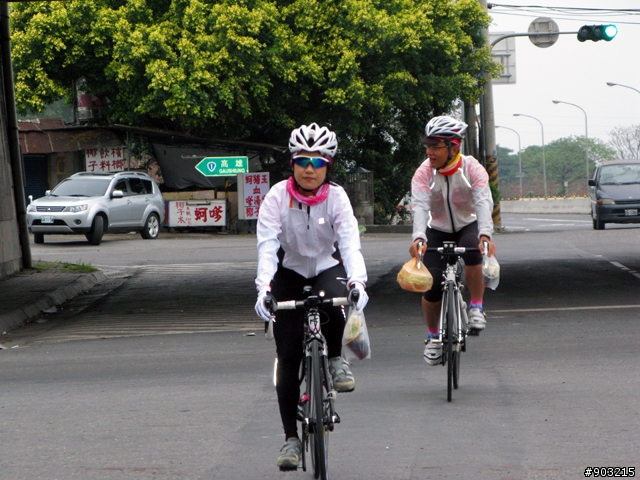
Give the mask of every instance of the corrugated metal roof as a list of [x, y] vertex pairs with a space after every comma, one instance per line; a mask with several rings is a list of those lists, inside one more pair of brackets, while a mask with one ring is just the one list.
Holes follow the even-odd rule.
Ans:
[[42, 119], [39, 123], [31, 122], [18, 122], [20, 144], [23, 154], [46, 154], [60, 152], [69, 152], [95, 148], [116, 146], [123, 145], [124, 139], [121, 135], [106, 128], [66, 126], [60, 119]]
[[41, 119], [18, 122], [19, 136], [23, 154], [45, 154], [59, 152], [68, 152], [95, 148], [116, 146], [124, 144], [127, 132], [133, 133], [150, 137], [156, 141], [161, 140], [176, 144], [216, 145], [236, 148], [242, 147], [254, 150], [266, 150], [285, 151], [288, 147], [261, 143], [201, 138], [181, 133], [149, 128], [136, 127], [121, 125], [98, 126], [86, 125], [66, 125], [60, 118], [54, 119]]

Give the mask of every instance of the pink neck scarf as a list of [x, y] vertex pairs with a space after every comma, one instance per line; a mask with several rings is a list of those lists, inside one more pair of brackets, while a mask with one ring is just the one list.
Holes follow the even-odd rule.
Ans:
[[454, 175], [460, 167], [462, 163], [462, 158], [460, 153], [458, 153], [457, 157], [447, 166], [437, 170], [438, 173], [447, 176]]
[[304, 205], [313, 206], [317, 205], [325, 201], [328, 196], [330, 187], [329, 183], [324, 183], [316, 190], [314, 196], [305, 196], [297, 191], [294, 177], [292, 175], [288, 180], [286, 186], [287, 191], [291, 196], [293, 198]]

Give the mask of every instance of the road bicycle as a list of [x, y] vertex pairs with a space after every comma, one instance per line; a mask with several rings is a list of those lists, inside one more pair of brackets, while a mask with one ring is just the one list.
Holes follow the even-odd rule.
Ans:
[[468, 329], [467, 305], [462, 296], [463, 285], [461, 281], [462, 272], [461, 255], [465, 253], [481, 252], [477, 247], [473, 248], [458, 247], [455, 242], [443, 242], [443, 247], [427, 248], [425, 252], [437, 252], [441, 254], [444, 264], [442, 281], [443, 293], [439, 324], [439, 335], [431, 341], [438, 342], [443, 344], [442, 366], [447, 366], [447, 401], [451, 402], [453, 390], [459, 387], [461, 353], [466, 351], [466, 339], [468, 335], [477, 335], [477, 331]]
[[[328, 348], [324, 337], [321, 332], [322, 306], [345, 306], [350, 304], [347, 297], [324, 298], [324, 292], [320, 291], [318, 295], [311, 295], [312, 287], [306, 286], [303, 291], [304, 300], [274, 302], [267, 300], [267, 306], [273, 314], [278, 310], [305, 309], [305, 318], [303, 343], [304, 355], [300, 373], [300, 382], [305, 384], [298, 406], [298, 419], [302, 424], [302, 470], [306, 471], [306, 452], [310, 453], [314, 472], [314, 479], [328, 480], [328, 444], [329, 432], [334, 431], [334, 425], [340, 422], [340, 418], [335, 409], [334, 403], [337, 393], [334, 389], [328, 363]], [[273, 319], [265, 325], [267, 338], [272, 337]], [[352, 300], [357, 303], [357, 295]]]

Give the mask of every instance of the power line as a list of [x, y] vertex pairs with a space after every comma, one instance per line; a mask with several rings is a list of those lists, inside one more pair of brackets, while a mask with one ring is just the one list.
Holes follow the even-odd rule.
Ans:
[[514, 8], [518, 9], [523, 8], [529, 8], [541, 10], [577, 11], [582, 11], [607, 12], [625, 14], [640, 14], [640, 9], [621, 9], [599, 8], [571, 7], [558, 7], [552, 6], [530, 5], [514, 5], [502, 4], [488, 3], [487, 6], [490, 9], [495, 7]]
[[[540, 12], [532, 12], [531, 14], [508, 12], [495, 12], [494, 15], [500, 15], [520, 17], [529, 18], [536, 18], [540, 16]], [[581, 22], [593, 22], [597, 19], [593, 18], [579, 18], [573, 17], [569, 18], [564, 16], [560, 16], [563, 20]], [[615, 20], [615, 24], [632, 25], [640, 25], [640, 22], [635, 22]]]

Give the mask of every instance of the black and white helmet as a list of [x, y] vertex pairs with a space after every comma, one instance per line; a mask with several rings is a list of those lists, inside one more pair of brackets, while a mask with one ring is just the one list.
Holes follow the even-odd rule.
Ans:
[[321, 155], [329, 158], [331, 162], [337, 151], [338, 144], [336, 134], [326, 127], [319, 127], [315, 122], [308, 126], [304, 125], [293, 130], [289, 142], [289, 151], [294, 154], [300, 151], [317, 152]]
[[441, 138], [449, 140], [454, 139], [463, 140], [467, 128], [467, 124], [454, 118], [447, 116], [439, 116], [431, 119], [427, 124], [425, 129], [426, 137]]

